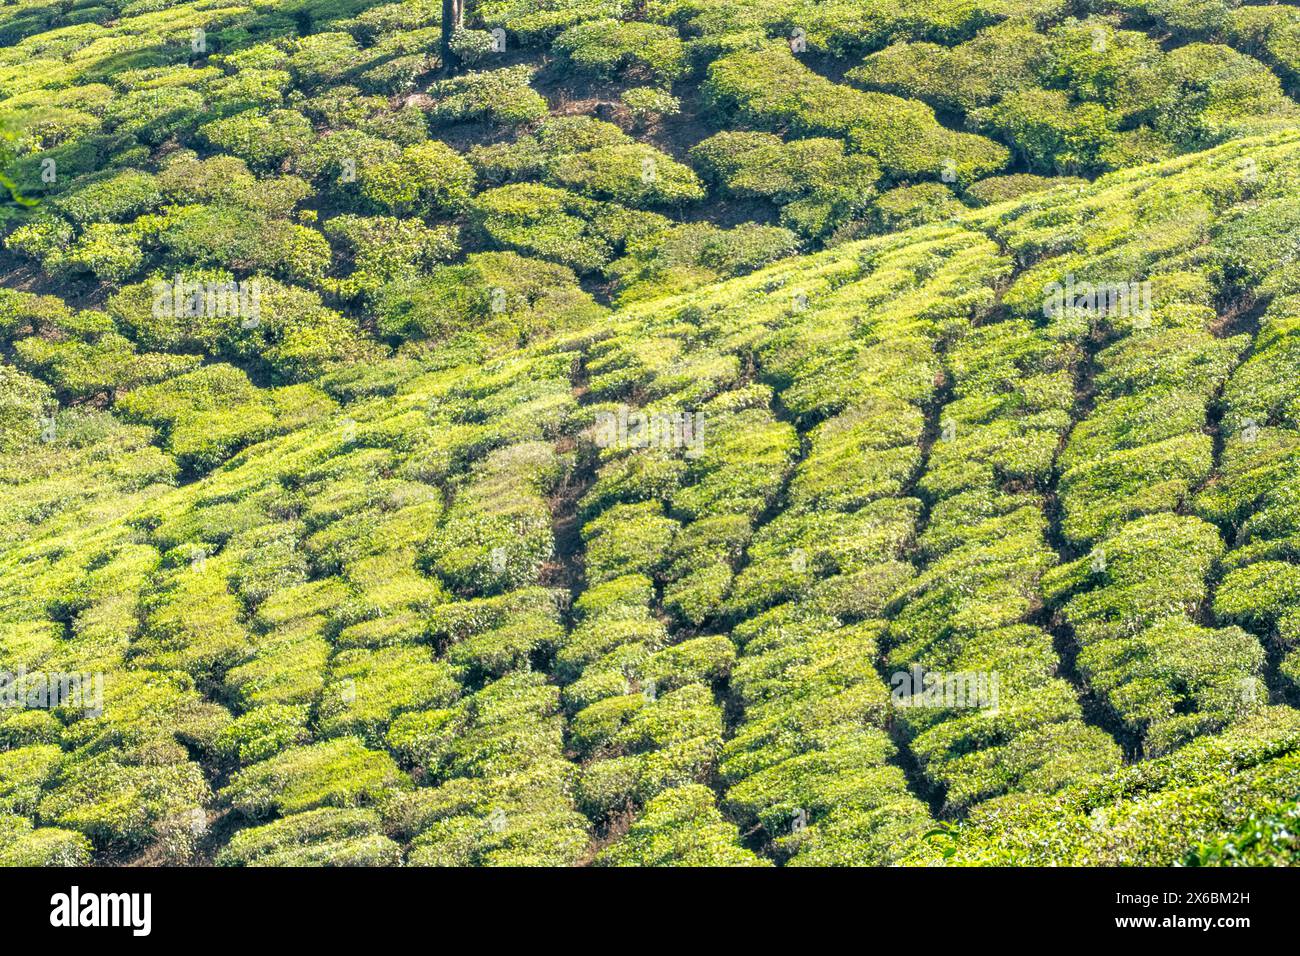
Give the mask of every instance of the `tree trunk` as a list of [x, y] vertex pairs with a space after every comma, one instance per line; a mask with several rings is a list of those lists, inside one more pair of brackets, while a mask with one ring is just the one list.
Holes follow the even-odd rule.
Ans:
[[455, 64], [455, 58], [451, 46], [451, 40], [455, 32], [463, 28], [465, 0], [443, 0], [442, 9], [442, 18], [441, 53], [444, 69], [451, 70]]

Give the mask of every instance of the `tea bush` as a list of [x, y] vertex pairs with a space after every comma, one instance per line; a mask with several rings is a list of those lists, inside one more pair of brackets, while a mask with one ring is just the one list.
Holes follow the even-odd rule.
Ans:
[[400, 864], [400, 847], [379, 831], [379, 821], [375, 811], [324, 808], [297, 814], [237, 833], [220, 853], [217, 861], [224, 865], [260, 866], [380, 866]]
[[237, 810], [256, 818], [273, 811], [291, 814], [323, 807], [351, 807], [374, 804], [391, 791], [409, 783], [386, 753], [367, 749], [354, 737], [341, 737], [334, 740], [291, 749], [241, 770], [231, 780], [223, 795]]

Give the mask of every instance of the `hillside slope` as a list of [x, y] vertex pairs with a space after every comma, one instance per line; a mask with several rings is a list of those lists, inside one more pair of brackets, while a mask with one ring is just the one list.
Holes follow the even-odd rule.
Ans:
[[[50, 421], [15, 435], [0, 465], [0, 669], [104, 674], [103, 715], [33, 708], [0, 713], [0, 802], [8, 862], [214, 859], [222, 863], [626, 864], [1171, 862], [1286, 808], [1297, 795], [1297, 428], [1297, 167], [1300, 133], [1232, 142], [833, 248], [609, 311], [542, 272], [524, 292], [531, 318], [445, 340], [437, 349], [367, 359], [291, 383], [258, 380], [217, 356], [148, 376], [107, 408], [65, 401]], [[25, 357], [42, 341], [110, 346], [97, 314], [12, 291], [3, 300], [4, 326]], [[899, 707], [890, 684], [910, 669], [999, 675], [997, 707]], [[428, 290], [406, 290], [393, 312], [416, 324], [447, 314]], [[34, 383], [4, 413], [25, 422], [46, 400]], [[1083, 288], [1134, 291], [1097, 305]], [[163, 349], [130, 363], [180, 362]], [[67, 354], [54, 367], [85, 374]]]

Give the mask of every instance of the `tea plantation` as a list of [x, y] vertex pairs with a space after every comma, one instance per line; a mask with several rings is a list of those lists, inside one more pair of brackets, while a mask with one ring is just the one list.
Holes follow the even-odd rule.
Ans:
[[[19, 0], [0, 9], [0, 359], [0, 864], [295, 866], [1272, 865], [1300, 858], [1300, 102], [1300, 7], [1213, 1], [473, 0], [454, 31], [439, 0]], [[972, 680], [980, 701], [897, 691], [920, 675]]]

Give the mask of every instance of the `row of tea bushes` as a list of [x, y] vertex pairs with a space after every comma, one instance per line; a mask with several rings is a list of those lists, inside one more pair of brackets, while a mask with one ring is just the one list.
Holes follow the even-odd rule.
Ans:
[[[713, 782], [723, 750], [723, 710], [709, 688], [730, 677], [731, 695], [736, 695], [734, 630], [730, 639], [710, 633], [749, 613], [728, 603], [736, 572], [743, 574], [755, 529], [780, 503], [799, 449], [798, 432], [785, 421], [772, 387], [753, 380], [764, 372], [754, 353], [764, 347], [767, 334], [824, 307], [833, 312], [836, 290], [861, 268], [849, 257], [826, 255], [797, 273], [772, 270], [763, 283], [739, 280], [722, 289], [682, 295], [667, 313], [652, 307], [629, 310], [629, 321], [615, 326], [586, 352], [587, 397], [596, 413], [649, 416], [639, 428], [656, 429], [654, 416], [681, 425], [675, 441], [639, 440], [651, 435], [605, 436], [593, 483], [578, 506], [584, 522], [587, 590], [577, 602], [578, 624], [557, 661], [574, 714], [571, 740], [589, 759], [582, 785], [585, 793], [605, 795], [607, 781], [624, 781], [612, 796], [589, 809], [602, 814], [631, 805], [639, 814], [628, 830], [597, 858], [602, 863], [645, 863], [674, 846], [692, 862], [725, 865], [758, 861], [737, 843], [735, 824], [722, 822], [709, 792], [696, 783]], [[838, 657], [855, 677], [879, 683], [869, 656], [852, 663], [847, 651]], [[747, 827], [757, 821], [728, 796], [726, 811]], [[655, 430], [659, 439], [673, 437], [671, 430]], [[817, 653], [834, 654], [827, 642]], [[839, 308], [849, 308], [846, 292]]]
[[1043, 29], [1027, 18], [1012, 17], [982, 30], [966, 42], [948, 47], [928, 42], [899, 42], [871, 54], [847, 76], [866, 87], [919, 99], [937, 108], [964, 114], [969, 127], [1006, 142], [1036, 172], [1088, 172], [1136, 165], [1211, 146], [1231, 138], [1285, 128], [1296, 120], [1297, 106], [1283, 92], [1277, 76], [1264, 64], [1222, 44], [1190, 43], [1165, 52], [1156, 39], [1139, 30], [1117, 29], [1111, 20], [1098, 17], [1068, 21]]
[[[232, 640], [214, 645], [217, 654], [195, 655], [224, 632], [212, 628], [224, 619], [187, 601], [157, 604], [188, 613], [167, 623], [172, 632], [163, 648], [222, 685], [240, 715], [216, 736], [214, 761], [241, 767], [219, 798], [255, 820], [276, 813], [283, 818], [245, 831], [221, 862], [354, 860], [387, 863], [401, 858], [401, 847], [373, 828], [372, 811], [337, 820], [327, 813], [298, 822], [297, 816], [335, 807], [384, 806], [411, 784], [384, 749], [388, 726], [403, 713], [451, 706], [462, 696], [466, 665], [458, 660], [435, 659], [425, 638], [427, 614], [452, 599], [451, 586], [419, 571], [422, 550], [458, 514], [427, 481], [446, 482], [486, 450], [514, 438], [541, 438], [560, 429], [566, 413], [534, 379], [537, 363], [517, 362], [503, 367], [486, 366], [475, 381], [458, 368], [398, 385], [398, 395], [352, 405], [350, 415], [251, 449], [187, 493], [183, 507], [159, 508], [145, 523], [155, 541], [192, 563], [172, 578], [189, 592], [210, 576], [214, 601], [232, 611], [225, 626]], [[502, 450], [468, 473], [499, 483]], [[475, 405], [492, 401], [511, 414], [490, 424], [470, 425], [482, 417]], [[237, 622], [240, 603], [251, 617], [252, 632], [241, 634]], [[534, 456], [525, 455], [513, 463], [530, 474]], [[555, 394], [567, 394], [567, 379], [559, 378]], [[166, 597], [174, 585], [167, 582], [157, 593]]]
[[1296, 41], [1300, 33], [1300, 16], [1291, 6], [1242, 4], [1228, 0], [1174, 0], [1170, 2], [1153, 2], [1149, 0], [1117, 0], [1108, 6], [1137, 16], [1144, 22], [1157, 24], [1179, 38], [1224, 42], [1270, 65], [1289, 87], [1293, 87], [1300, 74], [1300, 58], [1297, 54]]
[[847, 153], [841, 140], [823, 137], [785, 141], [773, 133], [728, 131], [713, 135], [693, 147], [690, 154], [701, 170], [717, 180], [729, 196], [766, 198], [781, 206], [781, 222], [806, 237], [824, 236], [843, 223], [858, 217], [875, 195], [881, 168], [869, 155]]
[[597, 424], [583, 438], [594, 443], [593, 482], [576, 506], [582, 521], [585, 590], [575, 604], [575, 625], [555, 662], [571, 716], [567, 736], [582, 765], [578, 804], [598, 825], [616, 835], [624, 817], [634, 819], [627, 834], [615, 837], [598, 859], [606, 865], [640, 864], [671, 847], [682, 847], [695, 864], [730, 865], [760, 862], [739, 844], [735, 826], [722, 820], [710, 790], [724, 733], [723, 708], [713, 689], [730, 674], [736, 651], [727, 637], [698, 632], [665, 610], [696, 606], [679, 582], [698, 583], [697, 570], [716, 567], [747, 533], [749, 520], [779, 485], [782, 460], [790, 454], [788, 430], [772, 419], [746, 384], [736, 359], [706, 347], [687, 359], [679, 339], [670, 333], [640, 348], [639, 325], [609, 333], [589, 347], [585, 358], [586, 395]]
[[627, 207], [674, 205], [704, 198], [703, 188], [693, 172], [651, 145], [639, 142], [615, 125], [586, 115], [549, 117], [538, 124], [534, 132], [521, 134], [512, 141], [477, 146], [470, 150], [467, 157], [488, 183], [539, 179], [552, 186], [575, 191], [592, 199], [613, 201]]
[[[968, 818], [942, 837], [916, 844], [905, 863], [926, 865], [1075, 866], [1174, 866], [1194, 862], [1204, 845], [1293, 799], [1300, 776], [1300, 726], [1293, 708], [1271, 706], [1216, 735], [1195, 740], [1172, 754], [1143, 761], [1098, 780], [1081, 783], [1052, 796], [1032, 796], [991, 802], [974, 808]], [[1281, 857], [1262, 851], [1258, 863], [1272, 865]]]
[[[560, 354], [458, 366], [399, 383], [396, 396], [351, 405], [340, 454], [291, 470], [288, 481], [301, 503], [302, 546], [317, 577], [286, 589], [258, 607], [257, 620], [284, 636], [264, 642], [256, 658], [230, 671], [239, 691], [258, 705], [240, 717], [230, 743], [244, 756], [280, 752], [242, 768], [221, 796], [246, 813], [282, 817], [239, 833], [222, 853], [221, 863], [275, 865], [322, 862], [385, 863], [557, 863], [572, 862], [588, 843], [582, 818], [568, 809], [571, 769], [563, 758], [558, 693], [529, 670], [563, 634], [554, 595], [535, 585], [553, 547], [545, 496], [566, 468], [551, 446], [573, 413], [568, 378], [572, 357]], [[301, 746], [301, 733], [285, 732], [306, 699], [312, 744]], [[416, 787], [393, 758], [412, 771]]]
[[[1285, 164], [1260, 152], [1260, 163], [1235, 143], [1181, 173], [1177, 204], [1161, 206], [1142, 201], [1152, 183], [1138, 174], [1117, 174], [1082, 205], [1106, 214], [1105, 224], [1080, 221], [1070, 244], [1029, 267], [1005, 296], [1013, 308], [1028, 314], [1042, 310], [1050, 336], [1090, 349], [1082, 418], [1074, 427], [1058, 459], [1061, 545], [1077, 558], [1048, 573], [1043, 588], [1077, 641], [1079, 674], [1149, 754], [1163, 753], [1203, 733], [1212, 733], [1258, 706], [1264, 654], [1257, 641], [1237, 627], [1213, 627], [1205, 609], [1212, 578], [1225, 548], [1217, 528], [1186, 513], [1194, 492], [1209, 479], [1216, 464], [1209, 410], [1250, 338], [1222, 334], [1213, 308], [1237, 278], [1220, 264], [1233, 253], [1225, 224], [1264, 195], [1286, 187]], [[1034, 257], [1040, 221], [1053, 214], [1027, 203], [999, 225], [1010, 247]], [[1128, 290], [1128, 302], [1110, 290]]]
[[1184, 741], [1216, 729], [1255, 705], [1264, 653], [1256, 641], [1238, 628], [1198, 627], [1194, 618], [1207, 597], [1209, 578], [1225, 549], [1217, 529], [1196, 518], [1172, 514], [1207, 477], [1212, 465], [1211, 437], [1203, 432], [1206, 407], [1229, 372], [1243, 342], [1213, 338], [1198, 326], [1204, 320], [1196, 309], [1197, 325], [1129, 334], [1097, 355], [1097, 404], [1091, 415], [1076, 427], [1062, 455], [1061, 489], [1065, 535], [1094, 545], [1090, 553], [1063, 567], [1053, 585], [1062, 594], [1075, 591], [1062, 608], [1081, 646], [1079, 669], [1152, 753], [1162, 753]]
[[1215, 590], [1212, 607], [1217, 620], [1242, 626], [1257, 635], [1280, 657], [1280, 673], [1292, 686], [1300, 684], [1300, 569], [1297, 564], [1300, 530], [1293, 503], [1297, 478], [1298, 420], [1293, 383], [1298, 367], [1296, 300], [1288, 295], [1274, 298], [1263, 315], [1253, 348], [1225, 385], [1220, 429], [1223, 437], [1222, 463], [1215, 478], [1195, 500], [1198, 513], [1228, 530], [1232, 549], [1222, 557], [1223, 575]]
[[900, 592], [901, 605], [890, 622], [890, 668], [915, 670], [946, 684], [955, 680], [962, 693], [946, 695], [938, 707], [907, 707], [899, 716], [912, 738], [908, 743], [929, 780], [943, 788], [945, 806], [954, 811], [1006, 793], [1049, 793], [1089, 776], [1108, 773], [1120, 765], [1120, 750], [1106, 732], [1085, 723], [1073, 687], [1058, 675], [1060, 663], [1050, 634], [1035, 622], [1042, 605], [1040, 578], [1058, 559], [1048, 542], [1043, 496], [1051, 481], [1056, 450], [1071, 421], [1075, 364], [1082, 359], [1030, 324], [1014, 319], [981, 325], [963, 335], [943, 356], [953, 398], [938, 410], [938, 430], [916, 488], [929, 504], [928, 519], [919, 540], [921, 573]]
[[838, 85], [817, 74], [798, 61], [787, 46], [774, 44], [724, 55], [710, 64], [704, 91], [716, 108], [740, 117], [760, 129], [787, 129], [801, 136], [827, 134], [845, 138], [857, 150], [874, 158], [888, 175], [897, 178], [937, 177], [947, 170], [958, 182], [969, 182], [1002, 169], [1010, 159], [1007, 150], [999, 144], [976, 134], [950, 131], [939, 123], [930, 108], [919, 102]]
[[992, 303], [992, 286], [1003, 268], [994, 246], [979, 234], [943, 227], [856, 247], [859, 274], [814, 297], [760, 348], [760, 374], [780, 385], [779, 402], [805, 429], [803, 457], [790, 480], [781, 511], [757, 532], [727, 601], [728, 611], [740, 619], [732, 634], [743, 650], [731, 683], [743, 713], [720, 766], [728, 805], [744, 822], [760, 824], [779, 852], [797, 866], [891, 863], [930, 826], [929, 809], [912, 793], [888, 731], [895, 710], [880, 672], [888, 604], [913, 574], [908, 564], [923, 506], [911, 494], [926, 435], [926, 415], [942, 384], [939, 355], [950, 338]]
[[1077, 547], [1092, 545], [1137, 516], [1177, 509], [1210, 473], [1213, 455], [1212, 438], [1203, 431], [1209, 407], [1247, 343], [1248, 336], [1218, 338], [1206, 330], [1215, 318], [1212, 309], [1175, 303], [1154, 310], [1151, 328], [1132, 331], [1096, 354], [1092, 387], [1093, 408], [1072, 432], [1060, 458], [1061, 475], [1059, 489], [1063, 511], [1062, 532]]
[[604, 866], [762, 866], [766, 861], [738, 844], [735, 827], [721, 815], [715, 804], [715, 795], [708, 787], [698, 784], [688, 784], [667, 790], [650, 800], [643, 814], [630, 825], [626, 834], [615, 844], [601, 851], [594, 863]]
[[[198, 680], [244, 645], [246, 635], [217, 563], [196, 568], [187, 550], [152, 542], [141, 516], [174, 494], [177, 466], [147, 442], [150, 428], [122, 425], [105, 412], [70, 408], [51, 414], [47, 429], [7, 464], [5, 519], [18, 534], [6, 550], [0, 669], [79, 690], [80, 699], [41, 693], [0, 714], [0, 746], [6, 754], [2, 785], [7, 809], [29, 818], [17, 823], [6, 818], [6, 848], [19, 863], [71, 863], [84, 861], [89, 850], [133, 853], [150, 847], [160, 861], [187, 861], [206, 826], [211, 792], [200, 761], [214, 759], [230, 715], [200, 692]], [[168, 597], [183, 590], [195, 601], [168, 609]], [[187, 658], [186, 645], [192, 640], [206, 649]]]
[[[234, 717], [217, 735], [209, 772], [227, 771], [230, 779], [215, 799], [247, 824], [215, 858], [222, 864], [376, 864], [400, 861], [400, 846], [365, 822], [375, 815], [373, 808], [411, 785], [391, 756], [374, 746], [390, 714], [434, 696], [455, 694], [455, 682], [417, 646], [386, 641], [376, 651], [357, 640], [336, 651], [342, 633], [386, 609], [401, 619], [404, 601], [441, 601], [437, 589], [412, 592], [413, 544], [427, 536], [442, 510], [435, 488], [394, 478], [392, 450], [357, 443], [358, 423], [335, 412], [286, 438], [257, 444], [141, 518], [153, 541], [190, 561], [144, 600], [158, 608], [141, 650], [175, 656], [189, 668], [203, 667], [206, 682], [215, 686]], [[210, 575], [211, 602], [233, 614], [224, 631], [212, 627], [223, 619], [187, 595]], [[338, 551], [339, 532], [336, 523], [350, 528], [347, 551]], [[340, 689], [345, 680], [353, 689], [345, 698]], [[400, 577], [404, 554], [408, 581]], [[365, 412], [349, 410], [367, 424]], [[331, 476], [339, 482], [323, 493]], [[239, 641], [234, 622], [244, 625]]]
[[594, 485], [591, 495], [605, 500], [638, 486], [672, 504], [672, 514], [690, 519], [668, 539], [657, 561], [666, 607], [683, 626], [728, 621], [742, 653], [731, 675], [730, 692], [743, 711], [719, 764], [727, 809], [746, 829], [757, 826], [781, 856], [809, 863], [884, 861], [930, 820], [926, 807], [910, 795], [887, 734], [888, 694], [877, 672], [879, 622], [872, 622], [907, 566], [898, 560], [911, 538], [919, 507], [893, 500], [914, 468], [923, 426], [922, 408], [936, 387], [928, 357], [944, 328], [990, 297], [981, 282], [995, 273], [992, 246], [980, 237], [948, 231], [907, 242], [889, 242], [821, 258], [816, 268], [772, 276], [763, 288], [744, 281], [677, 300], [669, 317], [646, 311], [651, 333], [662, 335], [653, 352], [607, 346], [589, 365], [592, 393], [605, 398], [624, 389], [656, 398], [650, 409], [675, 407], [660, 395], [693, 397], [712, 380], [690, 372], [715, 352], [697, 345], [690, 365], [679, 358], [675, 340], [700, 337], [724, 352], [706, 368], [730, 371], [724, 356], [734, 352], [779, 392], [744, 384], [705, 403], [702, 463], [715, 448], [733, 455], [742, 446], [730, 433], [743, 426], [750, 449], [766, 447], [772, 419], [755, 408], [741, 419], [709, 414], [712, 406], [748, 392], [804, 427], [802, 461], [776, 469], [763, 496], [705, 494], [712, 507], [701, 509], [691, 485], [693, 462], [680, 477], [646, 449], [639, 476], [612, 470]]
[[[816, 0], [719, 0], [704, 6], [693, 0], [664, 0], [645, 15], [648, 22], [680, 27], [688, 56], [694, 60], [739, 37], [745, 40], [767, 36], [790, 36], [797, 27], [809, 51], [843, 57], [861, 53], [900, 35], [940, 42], [958, 42], [983, 25], [1009, 15], [1005, 3], [974, 3], [958, 8], [919, 9], [899, 0], [869, 6], [827, 5]], [[642, 39], [651, 49], [664, 54], [664, 33], [650, 30], [618, 32], [607, 23], [613, 18], [629, 18], [633, 4], [626, 0], [602, 0], [598, 3], [585, 3], [580, 0], [485, 0], [479, 10], [486, 26], [500, 26], [527, 45], [540, 45], [569, 30], [581, 38], [608, 30], [613, 38], [604, 45], [616, 48], [634, 38]], [[1052, 0], [1032, 4], [1027, 12], [1046, 19], [1061, 15], [1062, 5]], [[581, 31], [573, 24], [588, 24]]]
[[84, 837], [74, 831], [50, 827], [34, 827], [31, 821], [23, 816], [6, 813], [0, 817], [0, 832], [3, 836], [0, 852], [0, 866], [26, 867], [47, 866], [85, 866], [91, 862], [91, 849]]
[[411, 865], [564, 865], [576, 862], [590, 843], [585, 819], [574, 809], [574, 767], [566, 758], [559, 689], [534, 667], [545, 667], [564, 641], [563, 592], [542, 586], [545, 571], [555, 562], [555, 544], [549, 500], [572, 471], [572, 455], [556, 452], [556, 439], [575, 428], [579, 413], [570, 383], [577, 354], [560, 349], [472, 369], [458, 368], [447, 395], [433, 400], [428, 411], [434, 427], [461, 427], [485, 432], [486, 442], [463, 475], [451, 481], [450, 501], [440, 525], [421, 549], [419, 564], [456, 596], [425, 617], [425, 632], [440, 658], [455, 670], [463, 689], [457, 702], [412, 709], [392, 722], [385, 741], [423, 784], [383, 810], [388, 828], [409, 842]]

